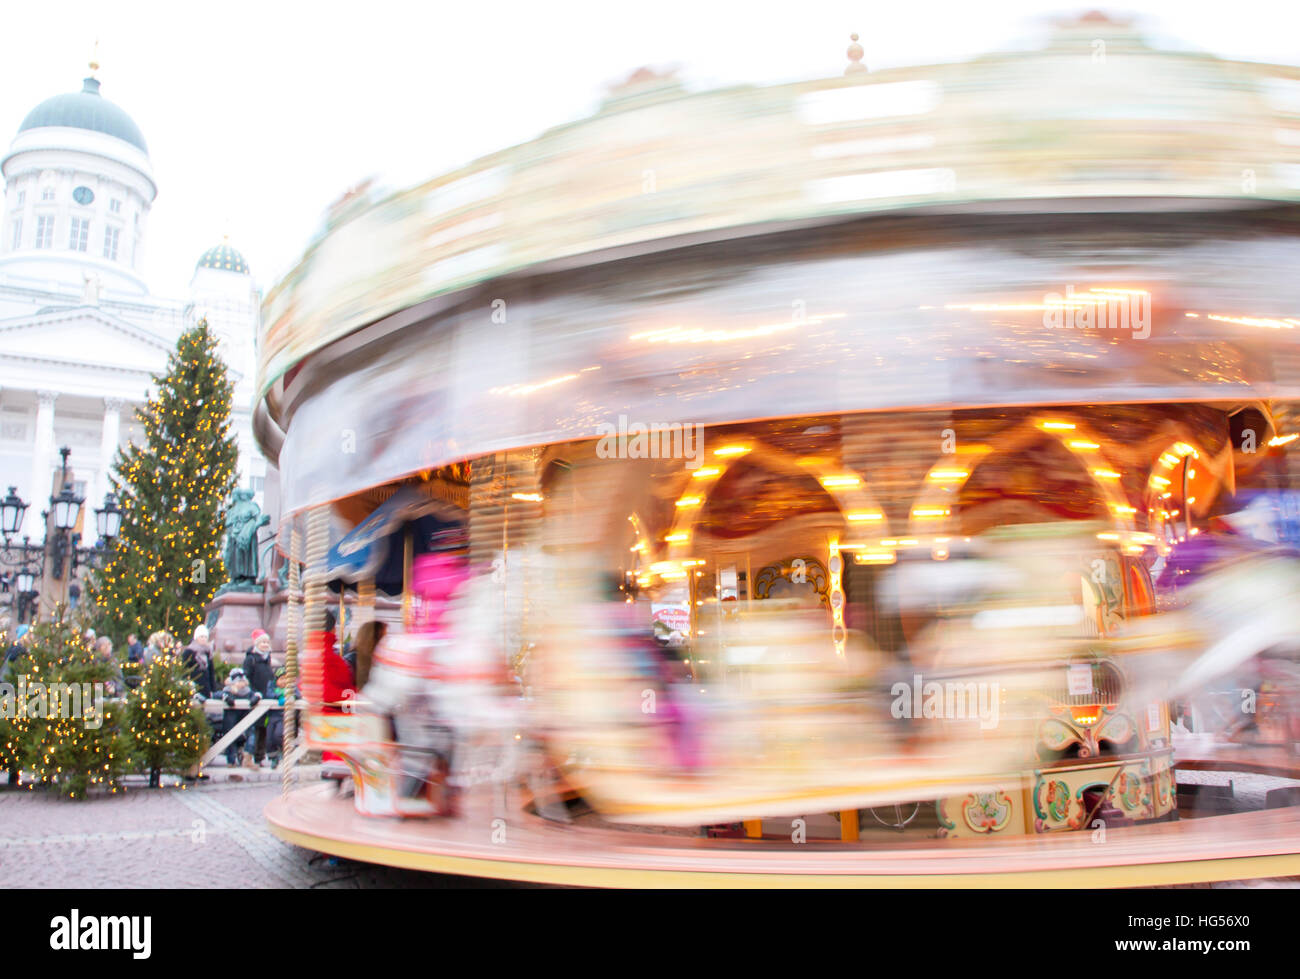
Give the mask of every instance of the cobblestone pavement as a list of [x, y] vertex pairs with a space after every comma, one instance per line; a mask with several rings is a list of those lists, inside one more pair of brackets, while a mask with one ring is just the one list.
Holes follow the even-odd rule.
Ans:
[[75, 888], [240, 888], [499, 887], [495, 882], [336, 861], [280, 841], [270, 832], [261, 814], [263, 808], [280, 790], [279, 780], [253, 773], [240, 782], [224, 781], [214, 772], [214, 781], [198, 787], [152, 789], [128, 786], [124, 792], [75, 802], [40, 792], [0, 787], [0, 861], [12, 886]]

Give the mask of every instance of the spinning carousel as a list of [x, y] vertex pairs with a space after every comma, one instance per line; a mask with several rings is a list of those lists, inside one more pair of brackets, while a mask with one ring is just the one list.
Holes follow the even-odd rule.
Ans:
[[[1297, 708], [1300, 379], [1295, 172], [1300, 141], [1268, 146], [1300, 71], [1150, 49], [1126, 24], [1092, 19], [1062, 26], [1042, 51], [759, 89], [690, 94], [674, 79], [640, 71], [590, 118], [386, 199], [359, 191], [336, 207], [329, 230], [266, 300], [256, 428], [279, 473], [281, 556], [288, 566], [289, 670], [302, 680], [300, 751], [323, 751], [333, 778], [309, 785], [292, 769], [266, 817], [281, 838], [325, 853], [427, 870], [553, 883], [683, 886], [1118, 886], [1300, 874]], [[390, 626], [354, 687], [331, 686], [321, 611], [340, 604], [345, 637], [378, 616]], [[1267, 809], [1207, 808], [1178, 772], [1261, 773], [1280, 780]], [[1143, 74], [1143, 97], [1112, 75], [1080, 91], [1076, 64], [1099, 34]], [[1153, 92], [1192, 86], [1205, 119], [1149, 119]], [[1274, 160], [1243, 185], [1238, 159]], [[1042, 83], [1023, 87], [1026, 60]]]

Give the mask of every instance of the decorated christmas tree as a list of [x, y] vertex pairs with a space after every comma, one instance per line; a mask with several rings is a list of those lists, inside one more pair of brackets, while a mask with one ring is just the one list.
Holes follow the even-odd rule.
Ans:
[[181, 773], [188, 769], [200, 758], [208, 743], [208, 727], [201, 708], [194, 703], [194, 687], [180, 658], [176, 656], [159, 656], [152, 660], [140, 686], [130, 694], [127, 706], [127, 719], [137, 758], [149, 772], [151, 787], [158, 787], [163, 771]]
[[[27, 745], [27, 719], [19, 714], [17, 690], [31, 668], [31, 657], [25, 645], [22, 654], [11, 660], [5, 659], [5, 652], [0, 652], [0, 683], [9, 683], [9, 688], [0, 687], [0, 770], [8, 774], [7, 784], [12, 787], [18, 786], [20, 768]], [[0, 622], [0, 650], [8, 650], [14, 638], [10, 621], [6, 619]]]
[[46, 785], [74, 798], [83, 797], [92, 786], [103, 786], [115, 791], [117, 778], [130, 767], [131, 744], [120, 727], [120, 707], [108, 699], [121, 676], [114, 660], [97, 655], [59, 606], [53, 619], [35, 625], [28, 655], [18, 660], [25, 681], [15, 693], [25, 717], [20, 762], [29, 786]]
[[217, 354], [217, 340], [204, 319], [181, 335], [164, 376], [156, 378], [156, 393], [136, 417], [144, 427], [144, 443], [119, 450], [112, 479], [123, 514], [121, 528], [91, 586], [98, 630], [121, 644], [128, 632], [162, 628], [184, 637], [203, 621], [205, 607], [225, 578], [222, 549], [225, 507], [236, 482], [237, 445], [230, 433], [231, 385], [224, 363]]

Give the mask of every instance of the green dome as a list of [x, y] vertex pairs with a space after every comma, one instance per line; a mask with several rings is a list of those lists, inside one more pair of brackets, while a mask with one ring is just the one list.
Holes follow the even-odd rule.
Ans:
[[42, 102], [26, 116], [19, 128], [19, 132], [46, 127], [68, 127], [100, 132], [120, 139], [136, 147], [147, 154], [147, 145], [139, 128], [126, 112], [99, 94], [99, 81], [92, 77], [84, 79], [83, 91], [55, 96]]
[[245, 275], [249, 275], [249, 268], [242, 254], [227, 244], [221, 244], [206, 251], [200, 258], [196, 265], [196, 270], [200, 268], [210, 268], [236, 272]]

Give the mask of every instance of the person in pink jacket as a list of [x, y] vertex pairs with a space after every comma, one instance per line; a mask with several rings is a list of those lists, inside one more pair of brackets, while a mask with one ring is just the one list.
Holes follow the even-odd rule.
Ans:
[[440, 653], [453, 642], [450, 625], [457, 593], [468, 577], [467, 538], [463, 531], [453, 530], [434, 536], [431, 552], [414, 558], [412, 567], [409, 631], [401, 635], [388, 634], [375, 650], [374, 664], [363, 697], [391, 717], [398, 746], [398, 759], [402, 776], [399, 793], [408, 799], [441, 790], [440, 813], [455, 816], [459, 806], [458, 789], [449, 782], [454, 762], [455, 732], [439, 705], [438, 688], [445, 680]]

